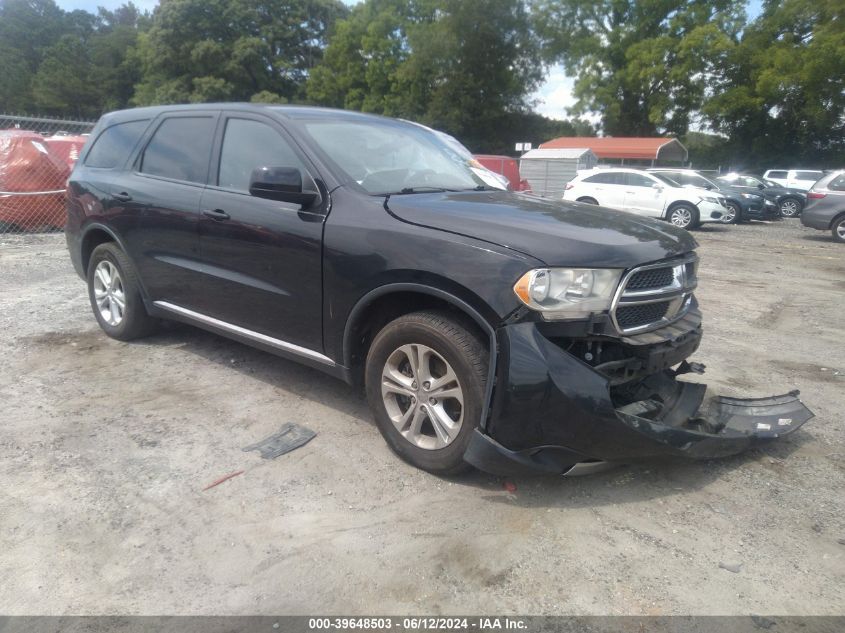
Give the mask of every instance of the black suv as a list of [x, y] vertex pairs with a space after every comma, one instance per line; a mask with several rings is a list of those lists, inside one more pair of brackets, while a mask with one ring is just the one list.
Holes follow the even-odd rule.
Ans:
[[691, 234], [656, 221], [590, 205], [546, 200], [506, 191], [448, 137], [416, 124], [356, 113], [316, 108], [223, 104], [146, 108], [111, 113], [100, 119], [69, 181], [67, 240], [74, 267], [87, 282], [95, 318], [108, 335], [124, 341], [152, 332], [160, 318], [183, 321], [303, 363], [364, 387], [376, 421], [390, 447], [409, 462], [435, 473], [453, 473], [472, 465], [499, 475], [523, 471], [566, 473], [579, 464], [671, 454], [708, 457], [737, 453], [755, 440], [793, 432], [812, 415], [793, 394], [748, 401], [716, 397], [701, 413], [705, 385], [675, 380], [680, 373], [701, 369], [685, 360], [699, 346], [702, 319], [695, 298], [697, 259]]

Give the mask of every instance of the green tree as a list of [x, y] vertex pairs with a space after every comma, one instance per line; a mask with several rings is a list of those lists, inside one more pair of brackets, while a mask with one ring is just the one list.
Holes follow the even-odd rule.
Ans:
[[345, 6], [338, 0], [162, 0], [154, 13], [150, 30], [141, 35], [135, 55], [143, 70], [143, 77], [136, 87], [133, 102], [140, 105], [153, 103], [198, 102], [213, 100], [248, 100], [254, 95], [266, 91], [288, 100], [299, 97], [309, 71], [321, 59], [327, 33], [337, 18], [346, 15]]
[[742, 167], [762, 167], [800, 163], [823, 166], [840, 166], [845, 159], [845, 4], [840, 0], [767, 0], [760, 16], [743, 32], [742, 36], [723, 58], [710, 98], [702, 110], [715, 130], [727, 136], [733, 153]]
[[60, 38], [65, 28], [63, 11], [51, 0], [0, 0], [0, 110], [28, 110], [32, 107], [31, 81], [41, 62], [44, 52]]
[[690, 0], [684, 3], [673, 0], [536, 0], [534, 4], [534, 21], [548, 62], [562, 61], [568, 73], [576, 79], [574, 92], [577, 100], [572, 113], [597, 112], [601, 114], [603, 131], [609, 135], [654, 135], [658, 133], [685, 134], [692, 116], [700, 107], [713, 70], [741, 28], [745, 17], [743, 0]]
[[97, 113], [101, 95], [96, 84], [90, 82], [93, 66], [86, 42], [76, 35], [67, 34], [61, 37], [58, 42], [47, 50], [37, 72], [32, 81], [32, 90], [35, 104], [41, 112], [61, 113], [79, 117], [89, 116]]
[[354, 8], [349, 18], [338, 23], [322, 62], [312, 73], [307, 86], [307, 96], [316, 103], [408, 118], [442, 129], [456, 136], [473, 148], [506, 146], [514, 115], [528, 111], [527, 96], [539, 83], [543, 73], [538, 51], [530, 32], [529, 18], [523, 0], [419, 0], [408, 2], [397, 0], [367, 0]]

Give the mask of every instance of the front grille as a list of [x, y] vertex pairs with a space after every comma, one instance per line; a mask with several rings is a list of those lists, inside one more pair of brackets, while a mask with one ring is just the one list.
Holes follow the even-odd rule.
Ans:
[[674, 271], [672, 267], [648, 269], [634, 273], [630, 278], [626, 286], [626, 290], [639, 290], [659, 288], [670, 285], [674, 279]]
[[618, 324], [624, 329], [629, 329], [636, 328], [654, 323], [665, 317], [670, 305], [670, 301], [666, 301], [654, 303], [624, 306], [617, 309], [616, 316]]
[[644, 331], [662, 326], [682, 317], [691, 304], [691, 296], [697, 284], [696, 277], [696, 267], [697, 259], [694, 253], [682, 258], [676, 258], [640, 267], [628, 272], [623, 279], [614, 300], [611, 316], [617, 330], [623, 334]]

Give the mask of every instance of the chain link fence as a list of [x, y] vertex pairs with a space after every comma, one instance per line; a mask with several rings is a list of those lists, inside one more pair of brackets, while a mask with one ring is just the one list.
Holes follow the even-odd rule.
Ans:
[[65, 223], [65, 189], [68, 176], [95, 122], [0, 114], [0, 234], [29, 233], [61, 230]]

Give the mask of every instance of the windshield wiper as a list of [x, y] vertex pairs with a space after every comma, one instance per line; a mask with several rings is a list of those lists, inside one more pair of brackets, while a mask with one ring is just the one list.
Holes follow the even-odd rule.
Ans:
[[442, 187], [426, 186], [417, 186], [415, 187], [406, 187], [401, 189], [398, 193], [401, 194], [412, 194], [421, 193], [440, 192], [455, 191], [454, 189], [450, 189]]

